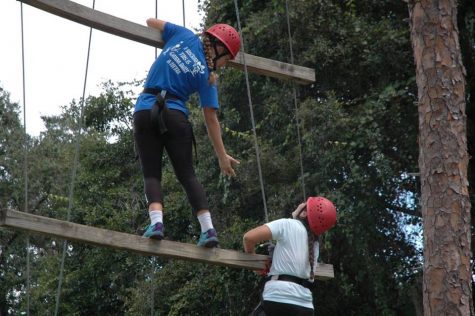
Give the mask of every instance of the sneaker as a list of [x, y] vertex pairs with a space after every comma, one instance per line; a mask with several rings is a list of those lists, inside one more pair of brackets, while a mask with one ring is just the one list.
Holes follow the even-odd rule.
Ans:
[[200, 238], [197, 244], [199, 246], [209, 248], [217, 247], [218, 243], [219, 243], [218, 240], [216, 231], [213, 227], [205, 232], [201, 233]]
[[157, 222], [157, 223], [153, 225], [149, 225], [143, 235], [143, 237], [148, 238], [159, 240], [163, 239], [164, 235], [163, 230], [164, 232], [164, 227], [163, 223]]

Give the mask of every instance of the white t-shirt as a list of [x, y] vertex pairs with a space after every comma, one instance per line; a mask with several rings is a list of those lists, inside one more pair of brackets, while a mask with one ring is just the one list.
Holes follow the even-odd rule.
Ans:
[[[310, 269], [308, 249], [308, 237], [306, 228], [299, 220], [291, 219], [280, 219], [266, 224], [271, 231], [273, 239], [277, 241], [274, 251], [269, 275], [290, 275], [305, 279], [310, 278]], [[308, 308], [313, 308], [312, 292], [308, 289], [298, 284], [291, 282], [276, 280], [271, 280], [265, 283], [263, 294], [263, 299], [269, 301], [298, 305]], [[317, 261], [319, 254], [318, 242], [314, 243], [314, 272], [317, 265]]]

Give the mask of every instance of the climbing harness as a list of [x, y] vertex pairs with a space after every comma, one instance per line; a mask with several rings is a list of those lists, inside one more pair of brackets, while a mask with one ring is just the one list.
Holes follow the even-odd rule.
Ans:
[[156, 99], [154, 104], [151, 110], [151, 119], [154, 126], [159, 130], [159, 134], [161, 135], [165, 134], [168, 130], [165, 121], [168, 110], [166, 103], [167, 100], [182, 100], [176, 96], [165, 90], [156, 88], [144, 88], [142, 93], [155, 95]]
[[302, 286], [308, 288], [306, 289], [312, 290], [314, 286], [314, 282], [309, 280], [309, 279], [300, 278], [295, 276], [289, 275], [273, 275], [269, 277], [268, 276], [267, 280], [277, 280], [295, 283]]
[[[184, 102], [181, 98], [171, 93], [166, 90], [157, 88], [144, 88], [142, 93], [151, 94], [156, 96], [155, 102], [151, 110], [151, 120], [153, 125], [157, 130], [160, 135], [165, 135], [168, 131], [166, 124], [166, 118], [169, 112], [167, 104], [167, 100], [179, 100]], [[195, 154], [195, 161], [198, 162], [198, 157], [196, 140], [192, 126], [191, 127], [191, 133], [193, 146]]]

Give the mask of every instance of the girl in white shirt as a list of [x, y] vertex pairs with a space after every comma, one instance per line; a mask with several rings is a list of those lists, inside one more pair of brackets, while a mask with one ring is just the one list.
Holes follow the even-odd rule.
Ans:
[[334, 226], [336, 222], [336, 209], [332, 202], [322, 197], [310, 197], [306, 203], [302, 203], [293, 211], [291, 219], [279, 219], [250, 230], [244, 236], [243, 240], [245, 253], [255, 253], [255, 244], [268, 240], [273, 240], [277, 242], [273, 253], [271, 266], [268, 275], [271, 279], [266, 282], [262, 295], [262, 301], [259, 308], [254, 311], [253, 315], [263, 315], [272, 316], [285, 315], [306, 316], [314, 315], [313, 299], [311, 290], [313, 283], [315, 270], [319, 254], [317, 236]]

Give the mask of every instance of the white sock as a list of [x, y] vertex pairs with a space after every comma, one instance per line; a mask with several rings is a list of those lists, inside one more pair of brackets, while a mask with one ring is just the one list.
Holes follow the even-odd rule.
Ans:
[[153, 211], [149, 211], [150, 221], [151, 219], [151, 225], [153, 225], [157, 223], [158, 222], [163, 223], [163, 212], [159, 210], [151, 210]]
[[213, 228], [213, 226], [210, 212], [206, 212], [198, 216], [197, 217], [201, 226], [201, 232], [205, 232]]

